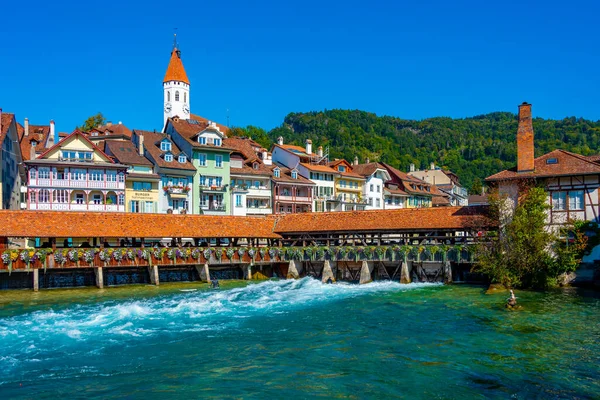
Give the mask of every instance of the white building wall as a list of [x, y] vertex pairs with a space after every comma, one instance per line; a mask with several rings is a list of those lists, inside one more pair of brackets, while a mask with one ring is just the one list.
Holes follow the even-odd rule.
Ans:
[[[367, 178], [364, 188], [364, 197], [368, 202], [366, 206], [366, 210], [384, 209], [384, 201], [383, 190], [384, 184], [383, 179], [374, 175]], [[377, 187], [379, 187], [379, 192], [377, 192]], [[377, 200], [379, 200], [379, 206], [376, 205], [378, 204]]]
[[[167, 119], [176, 116], [178, 116], [183, 119], [188, 119], [190, 115], [190, 89], [189, 85], [183, 82], [171, 81], [163, 83], [164, 101], [163, 108], [164, 116], [164, 120], [163, 124], [166, 123]], [[175, 94], [177, 90], [179, 93], [179, 101], [175, 101]], [[187, 97], [187, 102], [184, 102], [184, 93], [186, 93], [185, 97]], [[184, 110], [184, 106], [188, 106], [188, 111]], [[168, 106], [170, 106], [170, 110], [168, 110]], [[169, 94], [170, 96], [170, 102], [169, 99]]]

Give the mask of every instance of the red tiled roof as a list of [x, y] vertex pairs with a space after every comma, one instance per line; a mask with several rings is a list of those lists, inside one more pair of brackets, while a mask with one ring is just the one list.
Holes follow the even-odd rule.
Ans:
[[335, 174], [339, 175], [340, 173], [331, 167], [327, 165], [318, 165], [306, 163], [300, 163], [300, 166], [301, 165], [312, 171], [315, 171], [328, 173]]
[[364, 164], [352, 165], [352, 170], [356, 173], [362, 176], [366, 177], [374, 174], [377, 170], [378, 169], [386, 169], [382, 165], [376, 162], [370, 162], [372, 163]]
[[259, 158], [258, 157], [249, 139], [245, 138], [235, 137], [226, 138], [222, 141], [224, 146], [235, 150], [244, 156], [245, 161], [251, 161]]
[[154, 166], [146, 157], [140, 155], [138, 150], [134, 144], [130, 141], [114, 140], [107, 140], [105, 143], [105, 152], [111, 155], [120, 163], [126, 165], [133, 165]]
[[308, 179], [303, 177], [299, 174], [297, 174], [297, 179], [293, 179], [291, 176], [291, 169], [281, 165], [277, 164], [271, 167], [271, 171], [278, 167], [280, 170], [280, 177], [272, 176], [272, 180], [277, 183], [285, 183], [294, 184], [311, 185], [314, 187], [315, 183]]
[[389, 210], [357, 211], [320, 213], [289, 214], [278, 220], [275, 230], [278, 234], [293, 233], [316, 232], [378, 231], [427, 230], [437, 229], [448, 230], [481, 226], [490, 227], [496, 225], [486, 217], [487, 207], [443, 207], [441, 208], [420, 208]]
[[186, 163], [179, 163], [178, 158], [181, 151], [171, 139], [171, 152], [174, 156], [173, 161], [169, 162], [165, 161], [164, 157], [165, 151], [160, 150], [160, 142], [166, 138], [168, 139], [167, 134], [153, 132], [133, 129], [134, 135], [142, 134], [144, 137], [144, 146], [149, 156], [160, 168], [184, 169], [183, 170], [195, 171], [196, 169], [186, 155]]
[[[109, 124], [111, 125], [106, 124], [93, 129], [92, 131], [96, 131], [100, 133], [100, 136], [122, 136], [126, 138], [131, 138], [133, 132], [127, 127], [121, 123], [116, 124]], [[92, 136], [93, 140], [97, 137]], [[89, 132], [85, 134], [89, 134]]]
[[175, 47], [171, 53], [171, 57], [169, 63], [163, 82], [176, 81], [180, 81], [185, 83], [189, 85], [190, 83], [182, 63], [180, 56], [180, 51]]
[[62, 146], [64, 142], [75, 136], [79, 136], [85, 141], [87, 141], [91, 145], [93, 149], [97, 151], [107, 158], [110, 162], [114, 163], [113, 158], [108, 155], [100, 148], [95, 144], [89, 140], [89, 139], [85, 134], [80, 131], [76, 129], [72, 133], [67, 136], [63, 138], [53, 146], [38, 156], [39, 160], [43, 158], [51, 151]]
[[[517, 172], [516, 167], [495, 174], [486, 178], [485, 181], [495, 181], [517, 179], [524, 179], [545, 178], [559, 176], [600, 174], [600, 165], [593, 162], [580, 155], [563, 150], [555, 150], [551, 152], [534, 159], [534, 171], [522, 173]], [[557, 162], [547, 163], [548, 159], [556, 159]]]
[[432, 199], [432, 206], [450, 206], [451, 204], [449, 198], [446, 196], [433, 196]]
[[18, 123], [17, 127], [19, 138], [19, 143], [21, 150], [22, 156], [25, 161], [30, 159], [31, 147], [31, 141], [36, 140], [35, 152], [41, 154], [47, 150], [46, 145], [50, 132], [50, 125], [29, 125], [29, 129], [28, 136], [25, 136], [24, 127]]
[[[439, 196], [442, 195], [441, 193], [435, 186], [415, 177], [409, 175], [385, 163], [381, 163], [388, 171], [392, 177], [392, 181], [401, 184], [406, 192], [410, 194]], [[419, 189], [418, 186], [422, 186], [424, 188], [429, 187], [430, 191], [423, 189]], [[415, 186], [413, 189], [413, 185]]]
[[279, 238], [280, 236], [273, 232], [275, 217], [247, 217], [161, 214], [127, 213], [31, 211], [16, 211], [0, 210], [0, 217], [5, 222], [0, 225], [0, 237], [71, 237], [86, 238], [91, 236], [111, 238], [128, 237], [151, 238], [174, 237], [219, 238]]
[[[364, 178], [363, 176], [357, 173], [353, 170], [353, 166], [350, 163], [343, 159], [338, 159], [333, 161], [328, 164], [333, 169], [339, 174], [343, 177], [358, 178]], [[339, 171], [338, 166], [342, 165], [346, 167], [346, 171]]]
[[[193, 121], [197, 121], [200, 123], [191, 122], [187, 119], [175, 118], [169, 118], [169, 122], [180, 136], [185, 139], [188, 143], [194, 147], [201, 148], [221, 149], [226, 151], [231, 149], [224, 146], [216, 146], [207, 144], [202, 146], [198, 141], [194, 139], [197, 135], [207, 129], [213, 129], [209, 127], [208, 121], [204, 122], [201, 121], [196, 118], [192, 118]], [[222, 130], [220, 125], [216, 125], [224, 136], [226, 132]]]
[[[206, 128], [210, 124], [208, 119], [198, 115], [192, 114], [190, 114], [190, 118], [204, 124]], [[211, 122], [215, 122], [216, 125], [222, 133], [226, 134], [229, 132], [229, 128], [226, 126], [221, 124], [214, 121]]]
[[0, 124], [1, 129], [0, 132], [0, 144], [1, 146], [4, 140], [4, 139], [7, 135], [11, 124], [14, 118], [14, 114], [3, 112], [1, 113]]

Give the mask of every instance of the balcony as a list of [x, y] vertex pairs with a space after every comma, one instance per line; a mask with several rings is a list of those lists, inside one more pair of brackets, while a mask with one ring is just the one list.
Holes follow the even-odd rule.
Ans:
[[272, 214], [272, 208], [269, 206], [264, 206], [266, 207], [260, 206], [262, 207], [247, 207], [246, 212], [247, 215], [265, 215]]
[[32, 203], [28, 206], [30, 210], [41, 210], [64, 211], [86, 211], [109, 212], [125, 212], [125, 205], [107, 204], [97, 204], [61, 203], [39, 203]]
[[100, 181], [92, 180], [57, 179], [52, 179], [38, 178], [29, 180], [29, 186], [57, 187], [62, 188], [72, 188], [83, 189], [87, 188], [92, 189], [116, 189], [125, 190], [125, 182], [98, 180]]
[[218, 185], [200, 185], [200, 191], [203, 192], [225, 192], [227, 187], [226, 185], [216, 186]]
[[304, 196], [292, 196], [278, 195], [274, 197], [277, 202], [301, 203], [312, 203], [312, 197]]
[[226, 207], [223, 205], [212, 205], [210, 206], [201, 206], [201, 210], [204, 212], [212, 213], [213, 212], [217, 213], [221, 213], [226, 211]]
[[188, 186], [164, 186], [163, 189], [166, 194], [169, 194], [186, 195], [190, 192], [191, 188]]

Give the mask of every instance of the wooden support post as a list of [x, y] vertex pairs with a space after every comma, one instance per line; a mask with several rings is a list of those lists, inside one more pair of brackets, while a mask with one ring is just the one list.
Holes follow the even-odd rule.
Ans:
[[35, 268], [37, 269], [33, 269], [33, 288], [34, 292], [38, 292], [39, 290], [39, 269]]
[[244, 274], [244, 279], [249, 280], [253, 279], [252, 278], [252, 264], [247, 264], [249, 265], [242, 266], [242, 267]]
[[359, 283], [364, 284], [372, 282], [372, 278], [373, 264], [372, 262], [370, 263], [366, 261], [362, 261], [361, 269], [360, 274], [360, 279]]
[[411, 283], [411, 281], [408, 266], [408, 262], [404, 260], [401, 264], [401, 270], [400, 283], [403, 284], [407, 284]]
[[452, 272], [451, 264], [450, 261], [445, 261], [443, 268], [444, 276], [444, 282], [445, 284], [449, 284], [453, 283]]
[[96, 285], [99, 289], [103, 289], [104, 285], [103, 278], [103, 267], [96, 267], [94, 269], [96, 281]]
[[204, 282], [210, 282], [210, 276], [209, 265], [206, 263], [202, 265], [195, 265], [195, 267], [199, 275], [201, 281]]
[[322, 274], [322, 283], [326, 283], [330, 280], [333, 282], [337, 281], [336, 280], [335, 276], [331, 267], [330, 261], [325, 259]]
[[155, 285], [157, 286], [160, 284], [159, 279], [158, 266], [156, 265], [151, 265], [153, 266], [148, 266], [148, 269], [150, 277], [150, 282]]

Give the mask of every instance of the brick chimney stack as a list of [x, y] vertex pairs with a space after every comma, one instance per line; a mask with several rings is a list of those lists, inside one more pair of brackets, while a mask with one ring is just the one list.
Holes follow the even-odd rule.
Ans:
[[534, 135], [532, 123], [531, 104], [524, 102], [519, 107], [519, 119], [517, 137], [517, 170], [519, 173], [530, 172], [534, 171]]

